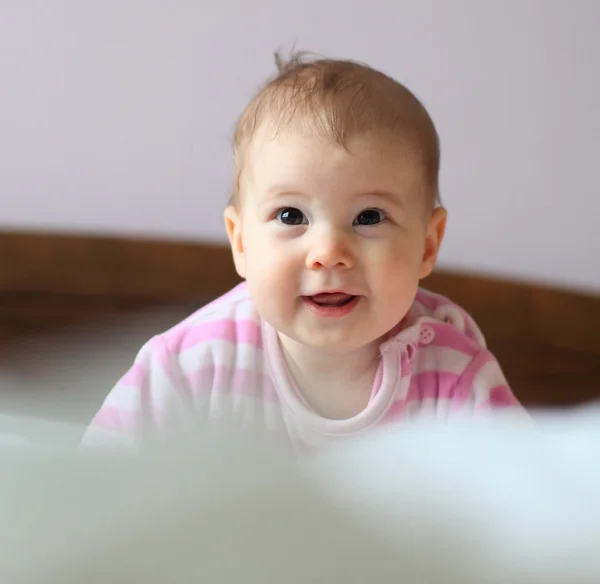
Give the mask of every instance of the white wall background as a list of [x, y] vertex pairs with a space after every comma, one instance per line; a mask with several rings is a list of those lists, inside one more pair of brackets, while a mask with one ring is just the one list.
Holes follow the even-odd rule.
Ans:
[[151, 0], [0, 0], [0, 228], [36, 228], [224, 241], [222, 213], [230, 182], [229, 140], [235, 119], [256, 86], [274, 71], [272, 52], [281, 45], [288, 50], [295, 41], [299, 48], [366, 61], [405, 82], [428, 106], [441, 134], [443, 150], [442, 190], [451, 217], [441, 263], [446, 266], [496, 273], [600, 291], [600, 197], [598, 177], [600, 159], [600, 2], [593, 0], [354, 0]]

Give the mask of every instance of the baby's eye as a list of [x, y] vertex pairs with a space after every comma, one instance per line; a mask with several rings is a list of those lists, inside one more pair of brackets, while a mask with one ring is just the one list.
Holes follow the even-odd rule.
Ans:
[[352, 225], [375, 225], [380, 223], [384, 221], [386, 217], [384, 213], [380, 210], [376, 209], [365, 209], [357, 215]]
[[299, 209], [291, 207], [287, 207], [280, 210], [277, 214], [277, 219], [286, 225], [296, 226], [303, 224], [308, 223], [305, 216]]

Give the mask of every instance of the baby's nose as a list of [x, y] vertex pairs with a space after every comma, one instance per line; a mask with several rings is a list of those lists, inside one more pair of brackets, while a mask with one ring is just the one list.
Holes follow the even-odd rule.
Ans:
[[312, 269], [329, 268], [327, 269], [337, 268], [348, 269], [354, 266], [354, 259], [346, 238], [341, 233], [328, 233], [317, 238], [312, 245], [306, 259], [307, 268]]

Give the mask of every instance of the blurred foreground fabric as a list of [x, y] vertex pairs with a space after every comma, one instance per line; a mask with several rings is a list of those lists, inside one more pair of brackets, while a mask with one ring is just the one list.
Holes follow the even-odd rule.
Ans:
[[[76, 451], [61, 438], [73, 428], [29, 419], [0, 417], [2, 472], [0, 483], [0, 581], [4, 584], [239, 583], [259, 584], [342, 583], [462, 584], [599, 583], [600, 574], [600, 407], [592, 406], [554, 414], [538, 412], [534, 426], [501, 419], [489, 424], [422, 425], [381, 431], [359, 441], [344, 442], [310, 457], [292, 458], [264, 439], [217, 430], [156, 448], [140, 457]], [[39, 428], [30, 442], [10, 441], [10, 426], [27, 422]]]

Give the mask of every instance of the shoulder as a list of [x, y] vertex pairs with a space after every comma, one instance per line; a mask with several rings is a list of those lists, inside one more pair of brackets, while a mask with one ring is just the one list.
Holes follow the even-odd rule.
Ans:
[[247, 396], [251, 398], [260, 395], [273, 393], [263, 347], [263, 324], [250, 297], [245, 282], [196, 311], [183, 321], [153, 339], [151, 353], [147, 361], [149, 369], [160, 369], [157, 379], [165, 372], [174, 391], [180, 395], [187, 394], [196, 405], [211, 402], [215, 408], [216, 401], [208, 398], [218, 394], [222, 402], [228, 396]]
[[140, 424], [146, 424], [152, 433], [157, 428], [171, 427], [171, 419], [176, 420], [175, 426], [186, 421], [190, 413], [204, 420], [216, 415], [215, 411], [255, 407], [256, 397], [272, 394], [262, 356], [262, 325], [244, 285], [240, 285], [211, 303], [206, 305], [166, 331], [156, 335], [146, 342], [139, 351], [132, 366], [120, 379], [107, 397], [93, 424], [105, 433], [138, 435], [142, 430]]
[[170, 353], [178, 353], [194, 347], [205, 346], [214, 342], [219, 343], [224, 342], [233, 345], [242, 344], [262, 347], [261, 320], [249, 295], [247, 285], [243, 282], [225, 294], [199, 309], [182, 321], [154, 338], [154, 343], [162, 346]]
[[408, 326], [398, 334], [397, 340], [410, 349], [409, 358], [410, 365], [408, 399], [416, 408], [426, 402], [435, 403], [436, 412], [443, 405], [454, 407], [464, 407], [470, 404], [475, 408], [482, 410], [518, 404], [508, 385], [501, 368], [493, 354], [488, 350], [483, 336], [474, 320], [464, 309], [445, 297], [425, 290], [419, 290]]
[[485, 339], [479, 328], [467, 311], [446, 297], [420, 288], [404, 325], [394, 339], [401, 349], [406, 350], [409, 359], [413, 388], [424, 386], [431, 388], [442, 384], [449, 390], [456, 385], [463, 374], [481, 361], [489, 359], [490, 355], [487, 349]]
[[[427, 321], [430, 326], [444, 333], [442, 346], [452, 345], [453, 342], [463, 346], [466, 342], [475, 349], [485, 349], [487, 345], [485, 337], [473, 317], [463, 308], [445, 296], [427, 290], [423, 288], [419, 288], [411, 310], [414, 320], [420, 320], [424, 325]], [[443, 339], [438, 339], [436, 345]]]

